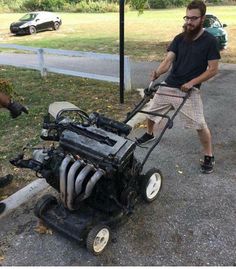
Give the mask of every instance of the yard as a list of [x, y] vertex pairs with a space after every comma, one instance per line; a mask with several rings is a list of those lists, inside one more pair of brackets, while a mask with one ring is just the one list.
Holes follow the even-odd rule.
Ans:
[[[126, 95], [124, 105], [119, 105], [118, 86], [110, 83], [105, 83], [61, 75], [50, 74], [44, 81], [40, 78], [39, 73], [34, 71], [1, 66], [0, 79], [6, 79], [11, 81], [19, 96], [20, 101], [29, 107], [30, 114], [11, 121], [8, 113], [2, 110], [0, 114], [0, 176], [10, 173], [14, 174], [15, 180], [9, 187], [0, 190], [0, 201], [36, 177], [30, 172], [13, 168], [7, 160], [15, 155], [27, 144], [34, 146], [40, 143], [39, 137], [43, 115], [47, 112], [48, 105], [53, 101], [68, 100], [88, 112], [97, 111], [120, 120], [125, 118], [125, 113], [132, 108], [139, 98], [138, 94], [133, 92]], [[0, 14], [0, 43], [20, 44], [29, 46], [100, 52], [117, 54], [119, 50], [119, 15], [114, 13], [100, 14], [74, 14], [64, 13], [60, 14], [63, 22], [61, 29], [56, 32], [47, 31], [31, 36], [14, 36], [9, 34], [9, 27], [10, 23], [20, 18], [23, 14]], [[145, 11], [141, 16], [136, 12], [129, 12], [125, 14], [125, 53], [134, 59], [143, 60], [158, 61], [163, 58], [167, 45], [175, 35], [181, 30], [185, 9], [171, 9], [167, 10]], [[226, 23], [229, 36], [229, 44], [227, 49], [222, 52], [222, 62], [229, 63], [236, 63], [236, 6], [225, 6], [223, 7], [208, 7], [208, 13], [213, 13], [218, 16], [222, 23]]]
[[[47, 31], [33, 36], [26, 36], [16, 37], [9, 34], [9, 27], [10, 23], [19, 19], [24, 14], [14, 13], [8, 14], [0, 14], [1, 24], [0, 29], [1, 43], [19, 44], [38, 47], [56, 48], [73, 50], [112, 53], [119, 53], [119, 13], [94, 14], [74, 13], [60, 13], [63, 23], [61, 29], [56, 32]], [[125, 53], [133, 58], [141, 60], [156, 60], [158, 61], [162, 59], [166, 50], [166, 47], [175, 35], [180, 32], [183, 24], [183, 17], [185, 14], [185, 8], [176, 9], [145, 11], [141, 16], [136, 12], [127, 12], [125, 15]], [[222, 22], [227, 24], [227, 29], [229, 37], [229, 44], [227, 50], [222, 52], [222, 62], [229, 63], [236, 63], [236, 6], [209, 6], [207, 12], [215, 14]]]

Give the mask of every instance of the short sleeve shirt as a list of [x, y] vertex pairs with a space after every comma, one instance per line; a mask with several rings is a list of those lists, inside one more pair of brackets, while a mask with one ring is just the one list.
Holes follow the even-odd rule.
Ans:
[[[216, 60], [221, 58], [218, 47], [216, 38], [208, 32], [204, 31], [202, 35], [197, 39], [191, 42], [185, 40], [183, 34], [177, 35], [169, 46], [167, 50], [174, 52], [176, 57], [169, 75], [165, 80], [167, 84], [173, 87], [180, 87], [180, 86], [205, 72], [208, 66], [208, 60]], [[199, 88], [201, 85], [193, 85]]]

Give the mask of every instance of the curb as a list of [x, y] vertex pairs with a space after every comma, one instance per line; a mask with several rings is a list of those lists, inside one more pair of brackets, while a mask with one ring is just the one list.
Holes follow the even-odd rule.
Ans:
[[226, 63], [219, 63], [219, 70], [231, 70], [235, 71], [236, 69], [236, 64]]
[[14, 209], [15, 209], [21, 205], [26, 202], [33, 197], [39, 192], [49, 187], [49, 186], [45, 179], [41, 178], [35, 180], [23, 188], [18, 191], [7, 198], [1, 201], [1, 202], [6, 204], [6, 207], [2, 214], [0, 215], [0, 219], [8, 214]]

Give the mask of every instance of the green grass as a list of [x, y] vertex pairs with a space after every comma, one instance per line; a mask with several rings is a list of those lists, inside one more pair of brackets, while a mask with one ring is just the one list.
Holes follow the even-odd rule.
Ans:
[[[27, 36], [17, 37], [9, 35], [9, 28], [10, 22], [17, 20], [23, 14], [16, 13], [0, 14], [1, 23], [0, 30], [1, 38], [0, 43], [6, 43], [19, 44], [38, 47], [44, 47], [66, 49], [72, 50], [89, 51], [111, 53], [119, 53], [119, 13], [94, 14], [68, 13], [61, 13], [63, 24], [60, 30], [56, 32], [47, 31], [33, 36]], [[163, 10], [146, 11], [141, 15], [134, 11], [125, 13], [125, 53], [133, 58], [141, 60], [162, 60], [166, 51], [166, 47], [175, 35], [181, 31], [183, 20], [182, 18], [185, 14], [185, 8]], [[236, 63], [236, 6], [210, 6], [207, 13], [212, 13], [218, 16], [222, 22], [228, 24], [227, 30], [229, 35], [229, 44], [228, 49], [222, 52], [222, 62]]]

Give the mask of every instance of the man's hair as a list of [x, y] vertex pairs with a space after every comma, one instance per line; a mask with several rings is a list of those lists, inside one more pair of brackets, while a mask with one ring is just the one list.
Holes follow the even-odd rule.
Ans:
[[200, 0], [194, 0], [188, 4], [187, 8], [188, 10], [195, 9], [199, 9], [202, 17], [203, 16], [204, 16], [206, 12], [206, 6], [204, 2]]

